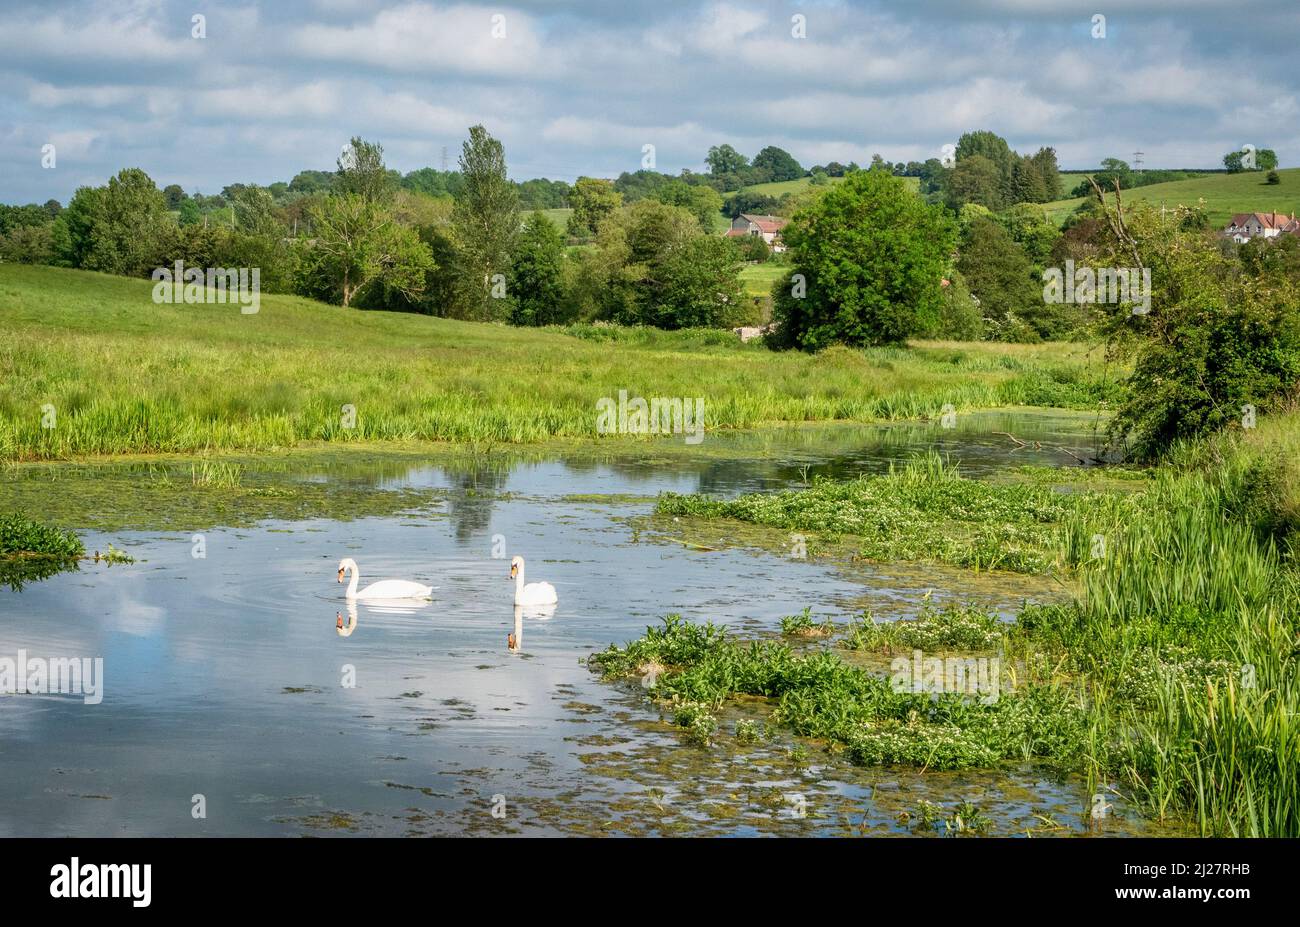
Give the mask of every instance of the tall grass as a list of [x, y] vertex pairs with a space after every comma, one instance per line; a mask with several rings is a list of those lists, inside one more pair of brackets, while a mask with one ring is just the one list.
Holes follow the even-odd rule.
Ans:
[[[554, 438], [596, 438], [598, 400], [618, 396], [703, 397], [707, 429], [736, 428], [781, 421], [872, 420], [936, 416], [947, 403], [959, 410], [1025, 404], [1089, 407], [1114, 394], [1114, 380], [1084, 346], [923, 343], [909, 349], [833, 350], [814, 356], [741, 344], [727, 332], [671, 332], [598, 326], [538, 330], [440, 319], [408, 314], [347, 310], [295, 297], [265, 295], [255, 316], [221, 305], [155, 305], [149, 282], [56, 268], [1, 265], [0, 270], [0, 382], [0, 459], [23, 460], [129, 453], [282, 448], [313, 441], [430, 441], [529, 443]], [[53, 406], [53, 425], [42, 413]]]
[[[1295, 554], [1300, 498], [1300, 415], [1289, 415], [1262, 424], [1259, 433], [1228, 435], [1178, 449], [1138, 492], [1066, 494], [1038, 486], [1006, 486], [963, 479], [936, 458], [918, 460], [889, 474], [843, 483], [819, 482], [803, 491], [745, 496], [725, 502], [700, 496], [662, 496], [658, 511], [684, 516], [741, 518], [762, 524], [850, 536], [868, 554], [896, 560], [924, 556], [966, 564], [988, 546], [1004, 548], [999, 565], [1038, 570], [1054, 564], [1075, 574], [1078, 592], [1071, 603], [1026, 606], [1005, 642], [1031, 665], [1053, 665], [1052, 679], [1065, 683], [1047, 726], [1019, 732], [1030, 740], [986, 741], [978, 714], [965, 719], [958, 732], [932, 727], [914, 730], [915, 741], [881, 740], [890, 712], [856, 706], [855, 682], [813, 692], [803, 685], [781, 695], [796, 730], [856, 745], [852, 755], [863, 762], [907, 762], [936, 753], [953, 765], [976, 764], [1016, 752], [1076, 764], [1094, 786], [1103, 782], [1123, 787], [1156, 816], [1190, 820], [1207, 836], [1300, 836], [1300, 583]], [[853, 624], [844, 645], [856, 649], [943, 643], [960, 630], [964, 644], [980, 644], [981, 618], [924, 609], [918, 619], [887, 626]], [[669, 680], [669, 693], [702, 701], [710, 688], [685, 691]], [[1079, 699], [1082, 720], [1076, 730], [1063, 707], [1075, 704], [1067, 689]], [[779, 662], [787, 657], [765, 651], [748, 658]], [[1071, 744], [1042, 740], [1069, 734]], [[741, 685], [733, 691], [773, 695]]]
[[[1189, 815], [1206, 835], [1300, 836], [1300, 646], [1300, 592], [1295, 571], [1280, 550], [1292, 543], [1286, 524], [1296, 498], [1260, 489], [1288, 485], [1294, 460], [1252, 436], [1218, 438], [1195, 449], [1184, 447], [1157, 480], [1140, 509], [1129, 509], [1123, 522], [1111, 523], [1105, 554], [1080, 563], [1084, 591], [1073, 607], [1033, 613], [1027, 625], [1059, 641], [1087, 682], [1091, 696], [1090, 764], [1096, 778], [1118, 777], [1157, 814]], [[1270, 426], [1292, 436], [1296, 421], [1292, 417]], [[1078, 535], [1097, 527], [1095, 523], [1073, 530]]]

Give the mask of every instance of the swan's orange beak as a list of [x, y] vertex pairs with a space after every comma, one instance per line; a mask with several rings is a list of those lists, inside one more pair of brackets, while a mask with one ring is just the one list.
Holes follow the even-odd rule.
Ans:
[[337, 613], [337, 617], [336, 628], [341, 629], [345, 626], [342, 618], [341, 613]]
[[340, 568], [337, 574], [339, 583], [342, 583], [344, 578], [345, 572], [343, 568]]
[[515, 578], [517, 574], [517, 567], [512, 564], [510, 571], [510, 578]]
[[508, 633], [508, 649], [512, 650], [516, 649], [516, 645], [515, 638], [513, 633]]

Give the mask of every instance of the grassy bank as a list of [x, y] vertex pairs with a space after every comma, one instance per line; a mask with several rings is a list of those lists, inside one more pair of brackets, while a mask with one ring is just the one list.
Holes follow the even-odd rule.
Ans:
[[[1210, 174], [1197, 178], [1138, 187], [1122, 192], [1125, 202], [1144, 200], [1173, 207], [1181, 205], [1194, 206], [1203, 201], [1211, 226], [1222, 228], [1234, 214], [1245, 212], [1285, 213], [1289, 215], [1300, 210], [1300, 168], [1278, 170], [1281, 181], [1278, 185], [1266, 184], [1266, 172], [1246, 172], [1235, 174]], [[1054, 221], [1060, 223], [1083, 202], [1083, 198], [1074, 198], [1045, 203], [1045, 208]], [[1075, 182], [1073, 174], [1067, 182]]]
[[[721, 701], [743, 695], [776, 699], [779, 719], [796, 732], [841, 745], [856, 762], [951, 767], [994, 764], [1010, 759], [1040, 759], [1087, 776], [1090, 795], [1117, 789], [1157, 817], [1187, 821], [1205, 835], [1299, 836], [1300, 827], [1300, 580], [1296, 565], [1300, 530], [1300, 414], [1264, 420], [1256, 432], [1224, 436], [1178, 449], [1138, 491], [1045, 505], [1039, 498], [1003, 499], [995, 489], [975, 489], [933, 462], [878, 478], [726, 503], [695, 497], [664, 496], [660, 510], [701, 518], [729, 517], [837, 534], [854, 531], [855, 542], [897, 558], [919, 554], [958, 562], [979, 546], [971, 538], [1010, 545], [1003, 508], [1056, 527], [1037, 536], [1031, 561], [1073, 572], [1077, 594], [1066, 604], [1025, 606], [1014, 625], [1001, 627], [969, 609], [923, 610], [917, 619], [889, 627], [856, 620], [832, 647], [887, 654], [910, 649], [998, 654], [1020, 674], [1019, 682], [993, 702], [947, 692], [937, 695], [897, 692], [879, 673], [849, 664], [830, 649], [798, 655], [781, 643], [735, 641], [719, 630], [685, 628], [674, 619], [631, 644], [596, 656], [595, 663], [610, 677], [656, 668], [655, 696], [674, 706], [676, 722], [702, 743], [709, 739], [713, 713]], [[927, 519], [938, 519], [934, 536], [914, 549], [899, 549], [891, 533], [926, 538]]]
[[[626, 390], [631, 397], [704, 397], [708, 429], [731, 428], [781, 421], [898, 419], [937, 414], [945, 403], [960, 409], [1009, 405], [1088, 407], [1112, 393], [1114, 376], [1086, 346], [923, 343], [911, 349], [831, 350], [817, 356], [778, 354], [718, 332], [652, 332], [594, 327], [530, 330], [394, 313], [347, 310], [296, 297], [263, 295], [259, 313], [244, 315], [233, 305], [155, 305], [150, 282], [62, 269], [0, 265], [0, 321], [7, 335], [0, 347], [0, 459], [53, 459], [80, 455], [283, 448], [310, 441], [430, 441], [525, 443], [556, 437], [596, 438], [596, 401]], [[344, 406], [355, 408], [355, 423], [346, 421]]]

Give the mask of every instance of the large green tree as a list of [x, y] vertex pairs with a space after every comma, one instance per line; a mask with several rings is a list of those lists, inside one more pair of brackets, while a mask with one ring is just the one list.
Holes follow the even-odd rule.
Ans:
[[386, 168], [383, 157], [383, 145], [369, 142], [354, 136], [338, 158], [336, 176], [332, 186], [334, 192], [357, 195], [370, 202], [383, 204], [390, 201], [400, 182], [400, 174]]
[[711, 326], [728, 325], [745, 306], [738, 276], [740, 261], [732, 242], [720, 236], [703, 232], [696, 218], [682, 208], [646, 198], [619, 209], [602, 224], [594, 244], [580, 255], [570, 296], [581, 318], [599, 318], [626, 324], [643, 324], [671, 328], [699, 325]]
[[710, 147], [706, 159], [712, 175], [719, 175], [736, 173], [748, 166], [748, 159], [729, 144], [724, 144]]
[[63, 266], [82, 267], [90, 251], [94, 223], [106, 191], [104, 187], [83, 186], [76, 190], [68, 205], [55, 221], [52, 234], [56, 260]]
[[988, 320], [991, 335], [998, 340], [1015, 341], [1037, 341], [1051, 333], [1042, 317], [1046, 314], [1041, 285], [1035, 282], [1029, 257], [1002, 226], [990, 218], [974, 218], [966, 229], [957, 266], [972, 294], [978, 298], [983, 316]]
[[1295, 408], [1300, 398], [1300, 292], [1295, 285], [1295, 246], [1284, 244], [1254, 246], [1240, 257], [1203, 233], [1193, 211], [1180, 207], [1171, 213], [1141, 201], [1126, 208], [1123, 227], [1115, 221], [1116, 211], [1108, 203], [1104, 217], [1113, 234], [1099, 262], [1116, 267], [1132, 262], [1133, 248], [1152, 275], [1150, 312], [1136, 315], [1119, 306], [1109, 317], [1110, 347], [1134, 358], [1125, 397], [1110, 428], [1113, 437], [1141, 457], [1155, 457], [1180, 440], [1192, 439], [1218, 429], [1252, 427], [1254, 417]]
[[674, 179], [660, 188], [654, 196], [661, 202], [683, 208], [695, 215], [704, 231], [711, 231], [723, 207], [723, 196], [711, 187], [687, 185], [683, 180]]
[[651, 278], [651, 285], [646, 295], [644, 321], [664, 328], [721, 327], [748, 321], [740, 316], [745, 310], [743, 288], [739, 280], [740, 263], [736, 249], [731, 241], [715, 235], [700, 234], [691, 237], [665, 254]]
[[433, 268], [433, 260], [428, 248], [413, 229], [397, 224], [387, 209], [355, 193], [331, 195], [312, 210], [313, 242], [303, 264], [304, 289], [308, 294], [337, 299], [346, 307], [371, 285], [381, 282], [386, 289], [414, 299], [419, 296], [424, 286], [426, 274]]
[[774, 146], [767, 146], [756, 154], [752, 162], [752, 167], [770, 170], [773, 181], [787, 181], [805, 176], [805, 170], [794, 157], [784, 150]]
[[953, 246], [956, 230], [939, 207], [927, 204], [900, 179], [885, 171], [856, 171], [825, 192], [795, 217], [782, 233], [790, 254], [791, 272], [774, 287], [774, 309], [780, 324], [778, 343], [814, 350], [836, 342], [855, 346], [900, 343], [925, 328], [938, 315], [942, 276]]
[[1224, 156], [1223, 162], [1229, 173], [1235, 173], [1253, 170], [1268, 171], [1276, 169], [1279, 161], [1275, 151], [1271, 149], [1258, 149], [1254, 154], [1253, 168], [1247, 164], [1245, 151], [1237, 151], [1231, 152]]
[[65, 214], [75, 212], [66, 226], [67, 239], [59, 238], [59, 250], [76, 257], [76, 265], [87, 269], [131, 276], [145, 275], [158, 265], [161, 243], [171, 225], [164, 196], [145, 172], [137, 168], [127, 168], [111, 178], [106, 187], [90, 192], [78, 191]]
[[612, 181], [606, 179], [586, 177], [578, 177], [568, 197], [570, 206], [573, 210], [568, 221], [568, 233], [575, 237], [586, 237], [597, 232], [602, 221], [621, 205], [624, 195], [616, 190]]
[[512, 323], [518, 325], [545, 325], [565, 321], [568, 316], [563, 284], [564, 264], [564, 238], [557, 226], [540, 211], [534, 211], [525, 222], [515, 250], [510, 285], [512, 300]]
[[1001, 209], [1005, 203], [1003, 178], [997, 164], [984, 155], [974, 154], [959, 160], [947, 176], [946, 200], [950, 208], [956, 210], [966, 204], [980, 205], [994, 211]]
[[480, 124], [470, 128], [470, 138], [464, 143], [459, 165], [464, 184], [452, 212], [452, 229], [457, 251], [457, 315], [478, 320], [503, 319], [509, 315], [509, 299], [498, 298], [500, 281], [509, 274], [513, 247], [520, 225], [518, 189], [508, 178], [503, 145]]

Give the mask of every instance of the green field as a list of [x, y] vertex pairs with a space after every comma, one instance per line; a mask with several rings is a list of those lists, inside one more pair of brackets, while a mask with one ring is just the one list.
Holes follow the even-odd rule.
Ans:
[[[1246, 172], [1235, 174], [1210, 174], [1199, 178], [1134, 188], [1123, 192], [1125, 202], [1141, 200], [1171, 207], [1182, 205], [1193, 206], [1203, 199], [1212, 226], [1223, 227], [1235, 213], [1258, 212], [1300, 213], [1300, 167], [1278, 171], [1282, 182], [1274, 187], [1265, 183], [1265, 172]], [[1053, 221], [1060, 223], [1083, 202], [1083, 198], [1073, 198], [1044, 204]]]
[[[704, 397], [708, 428], [735, 428], [776, 421], [881, 420], [936, 414], [946, 402], [959, 409], [1011, 405], [1091, 406], [1113, 387], [1099, 353], [1079, 344], [1016, 345], [929, 343], [913, 348], [776, 353], [718, 330], [677, 332], [593, 326], [541, 330], [336, 307], [298, 297], [263, 295], [259, 313], [244, 315], [233, 305], [157, 305], [149, 281], [47, 267], [0, 265], [0, 383], [0, 459], [44, 459], [103, 454], [285, 448], [313, 441], [443, 441], [504, 443], [597, 437], [596, 401], [626, 390], [633, 397]], [[356, 408], [353, 427], [344, 423], [343, 406]], [[53, 427], [44, 427], [43, 415], [53, 407]]]
[[567, 229], [567, 224], [573, 212], [573, 208], [555, 208], [541, 211], [563, 231]]
[[[776, 197], [780, 197], [790, 193], [799, 193], [811, 187], [811, 177], [801, 177], [793, 180], [752, 185], [730, 193], [724, 194], [724, 199], [730, 199], [740, 192], [753, 193]], [[919, 178], [913, 177], [904, 177], [903, 180], [914, 189], [919, 189]], [[840, 182], [844, 179], [832, 177], [829, 184], [835, 184]]]
[[739, 276], [747, 295], [763, 297], [770, 295], [773, 284], [789, 269], [789, 265], [771, 261], [761, 264], [747, 264], [743, 266]]

